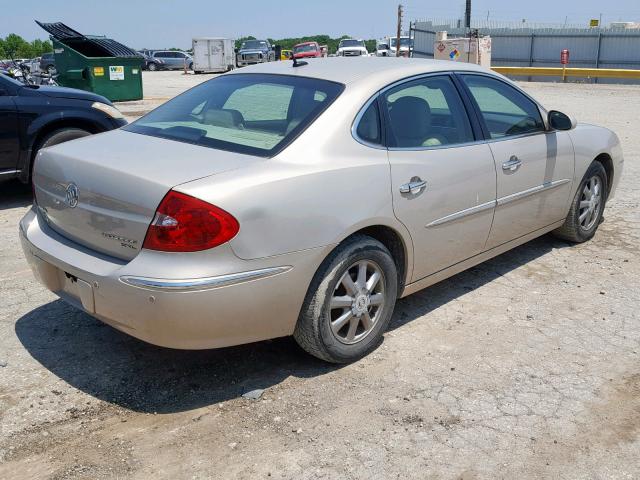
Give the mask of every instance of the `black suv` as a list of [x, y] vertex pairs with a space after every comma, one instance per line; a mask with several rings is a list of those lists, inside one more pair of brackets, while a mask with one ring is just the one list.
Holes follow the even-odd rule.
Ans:
[[67, 88], [26, 85], [0, 73], [0, 180], [17, 178], [26, 183], [30, 181], [31, 169], [35, 156], [39, 149], [92, 134], [115, 129], [127, 124], [121, 113], [104, 97], [85, 91]]

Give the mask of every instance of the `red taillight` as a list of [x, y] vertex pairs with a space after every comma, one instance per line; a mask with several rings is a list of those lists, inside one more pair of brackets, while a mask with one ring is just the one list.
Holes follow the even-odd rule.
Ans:
[[239, 225], [236, 219], [229, 213], [213, 205], [188, 195], [171, 190], [161, 202], [144, 240], [143, 248], [154, 250], [177, 252], [191, 252], [209, 249], [225, 243], [234, 237], [239, 232]]

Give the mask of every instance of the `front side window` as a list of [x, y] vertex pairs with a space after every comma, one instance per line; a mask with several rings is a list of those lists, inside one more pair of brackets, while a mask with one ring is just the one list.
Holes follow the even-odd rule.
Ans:
[[447, 76], [433, 76], [406, 83], [389, 90], [383, 97], [382, 103], [387, 112], [388, 124], [388, 142], [390, 147], [409, 148], [433, 147], [470, 142], [474, 140], [472, 131], [464, 105], [451, 79]]
[[123, 128], [129, 131], [218, 149], [267, 157], [276, 154], [318, 117], [343, 91], [344, 85], [324, 80], [284, 75], [254, 74], [234, 74], [219, 77], [201, 84], [157, 108], [147, 115]]
[[538, 108], [536, 104], [516, 89], [501, 81], [484, 76], [476, 75], [461, 75], [464, 80], [477, 104], [492, 139], [501, 138], [509, 136], [542, 132], [545, 128]]

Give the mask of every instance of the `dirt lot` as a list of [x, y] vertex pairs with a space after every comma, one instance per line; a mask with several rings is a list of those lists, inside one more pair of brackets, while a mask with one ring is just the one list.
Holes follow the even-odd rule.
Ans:
[[[0, 478], [243, 478], [348, 479], [417, 478], [424, 479], [563, 478], [640, 478], [640, 187], [639, 86], [522, 84], [545, 104], [576, 115], [580, 120], [602, 124], [616, 131], [624, 144], [626, 172], [615, 199], [607, 206], [606, 219], [592, 242], [573, 247], [547, 235], [399, 302], [383, 345], [368, 358], [343, 368], [324, 364], [303, 353], [290, 338], [215, 351], [185, 352], [153, 347], [118, 332], [56, 299], [33, 280], [18, 245], [17, 222], [31, 204], [28, 188], [4, 184], [0, 191]], [[156, 99], [121, 107], [133, 116], [205, 77], [171, 73], [145, 74], [146, 91]], [[241, 394], [254, 389], [266, 389], [259, 400], [244, 399]]]

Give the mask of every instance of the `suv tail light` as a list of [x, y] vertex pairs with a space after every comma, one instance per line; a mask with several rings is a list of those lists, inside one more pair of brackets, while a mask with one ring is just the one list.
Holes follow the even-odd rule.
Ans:
[[239, 232], [239, 225], [236, 219], [229, 213], [213, 205], [186, 194], [170, 190], [163, 199], [158, 207], [154, 218], [148, 229], [143, 245], [147, 249], [172, 252], [191, 252], [209, 249], [222, 244], [232, 239]]

